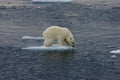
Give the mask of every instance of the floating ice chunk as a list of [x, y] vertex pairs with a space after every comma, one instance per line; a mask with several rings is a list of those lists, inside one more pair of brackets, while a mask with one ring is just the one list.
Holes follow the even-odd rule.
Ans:
[[120, 49], [116, 50], [110, 51], [110, 53], [120, 53]]
[[30, 36], [23, 36], [22, 38], [23, 40], [27, 39], [34, 40], [43, 40], [44, 38], [40, 36], [36, 37]]
[[112, 58], [116, 58], [118, 56], [115, 55], [111, 55]]
[[73, 0], [32, 0], [32, 2], [71, 2]]
[[22, 48], [24, 50], [33, 50], [37, 51], [35, 50], [40, 51], [55, 51], [53, 50], [58, 51], [62, 51], [69, 50], [73, 50], [74, 48], [70, 46], [64, 46], [54, 45], [50, 47], [40, 46], [30, 46]]

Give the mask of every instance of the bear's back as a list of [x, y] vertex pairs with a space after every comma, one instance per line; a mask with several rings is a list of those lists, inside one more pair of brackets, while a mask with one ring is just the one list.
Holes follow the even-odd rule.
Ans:
[[64, 29], [63, 31], [64, 28], [57, 26], [51, 26], [47, 28], [43, 33], [43, 37], [47, 36], [46, 35], [50, 37], [52, 36], [53, 38], [53, 36], [56, 37], [59, 35], [63, 35], [60, 33], [63, 33]]

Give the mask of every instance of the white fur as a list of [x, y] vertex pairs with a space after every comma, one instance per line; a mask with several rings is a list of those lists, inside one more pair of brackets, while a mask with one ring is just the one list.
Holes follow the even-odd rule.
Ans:
[[47, 47], [51, 46], [53, 41], [56, 40], [57, 40], [59, 45], [62, 46], [73, 46], [74, 44], [74, 39], [73, 35], [67, 28], [63, 28], [58, 26], [52, 26], [48, 27], [43, 33], [43, 36], [45, 40], [44, 42], [44, 46], [48, 46]]

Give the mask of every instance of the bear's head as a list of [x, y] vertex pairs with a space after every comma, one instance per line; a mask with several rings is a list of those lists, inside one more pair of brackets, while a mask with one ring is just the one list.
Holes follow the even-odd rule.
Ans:
[[66, 34], [66, 41], [68, 45], [74, 47], [75, 43], [74, 38], [72, 33], [67, 29]]

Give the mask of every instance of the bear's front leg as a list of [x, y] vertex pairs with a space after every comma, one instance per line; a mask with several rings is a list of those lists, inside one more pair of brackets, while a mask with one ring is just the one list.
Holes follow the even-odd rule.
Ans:
[[58, 44], [61, 46], [68, 46], [67, 42], [63, 39], [59, 37], [58, 40]]
[[50, 40], [45, 40], [44, 42], [44, 46], [47, 47], [53, 46], [52, 45], [52, 41]]
[[65, 46], [69, 46], [68, 42], [64, 39], [62, 42], [62, 45]]
[[63, 39], [60, 37], [58, 37], [58, 42], [59, 46], [64, 46], [63, 43]]

